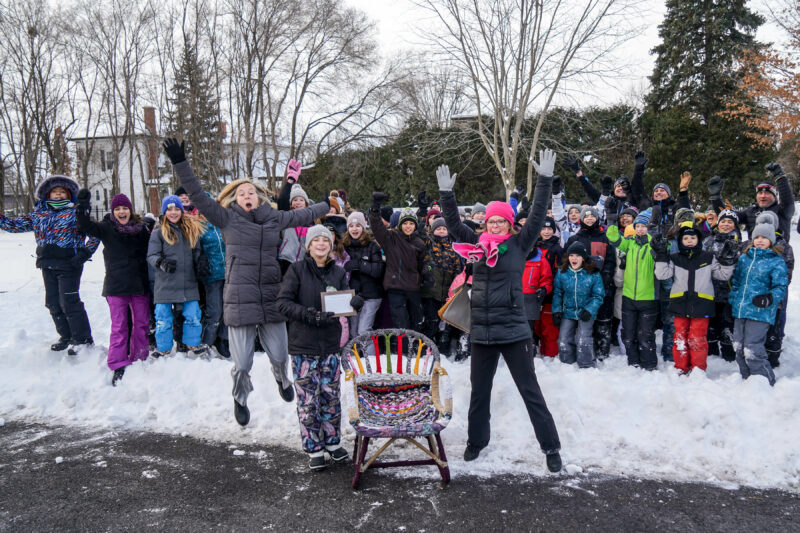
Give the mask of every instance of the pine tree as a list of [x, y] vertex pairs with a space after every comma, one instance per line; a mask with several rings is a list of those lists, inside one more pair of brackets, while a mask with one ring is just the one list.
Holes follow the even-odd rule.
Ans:
[[184, 42], [183, 52], [172, 89], [171, 110], [168, 114], [168, 127], [169, 135], [186, 141], [186, 151], [191, 160], [193, 169], [204, 184], [214, 191], [219, 190], [224, 182], [223, 151], [222, 140], [219, 125], [219, 104], [212, 89], [210, 72], [199, 61], [196, 45], [187, 38]]
[[731, 123], [722, 116], [726, 101], [736, 92], [740, 82], [739, 58], [748, 51], [761, 49], [762, 45], [755, 38], [755, 32], [765, 19], [747, 8], [745, 0], [667, 0], [667, 14], [658, 29], [662, 42], [651, 51], [657, 56], [653, 73], [650, 77], [652, 89], [645, 99], [646, 107], [642, 122], [649, 159], [647, 180], [651, 185], [659, 180], [675, 186], [682, 171], [689, 170], [696, 176], [689, 193], [699, 206], [706, 203], [705, 181], [715, 173], [729, 179], [725, 192], [740, 202], [752, 201], [750, 182], [761, 176], [764, 164], [773, 156], [772, 149], [753, 146], [744, 124]]

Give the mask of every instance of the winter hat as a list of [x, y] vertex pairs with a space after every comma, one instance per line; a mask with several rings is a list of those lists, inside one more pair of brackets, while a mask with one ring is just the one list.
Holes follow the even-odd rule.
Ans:
[[438, 228], [446, 225], [445, 219], [441, 217], [437, 217], [439, 218], [435, 218], [431, 224], [431, 230], [432, 232]]
[[494, 216], [499, 216], [508, 221], [510, 225], [513, 225], [515, 216], [513, 208], [507, 202], [493, 201], [486, 206], [485, 211], [487, 220]]
[[660, 188], [664, 189], [667, 193], [669, 197], [672, 197], [671, 190], [668, 185], [662, 182], [658, 182], [653, 188], [653, 193], [658, 188]]
[[299, 184], [296, 183], [292, 185], [289, 201], [290, 199], [290, 203], [294, 198], [301, 197], [306, 201], [306, 205], [311, 205], [310, 199], [307, 194]]
[[615, 190], [617, 186], [621, 186], [625, 188], [630, 186], [630, 181], [627, 176], [623, 174], [614, 182], [614, 188]]
[[402, 226], [403, 222], [409, 221], [413, 222], [417, 227], [418, 221], [415, 214], [414, 210], [410, 208], [406, 208], [401, 211], [400, 217], [398, 221], [398, 226]]
[[725, 209], [720, 212], [718, 216], [718, 222], [724, 218], [728, 218], [732, 220], [738, 227], [739, 223], [739, 217], [735, 211], [729, 209]]
[[345, 204], [347, 201], [347, 194], [345, 190], [343, 189], [338, 189], [337, 191], [339, 196], [343, 201]]
[[401, 212], [399, 211], [393, 211], [390, 217], [390, 227], [393, 228], [398, 226], [401, 214]]
[[576, 210], [580, 213], [582, 209], [580, 205], [576, 204], [569, 204], [571, 205], [567, 205], [567, 209], [566, 210], [568, 216], [572, 210]]
[[[681, 224], [677, 235], [677, 242], [679, 250], [692, 250], [702, 246], [702, 234], [698, 228], [691, 222], [688, 221]], [[686, 235], [692, 235], [696, 236], [698, 240], [695, 246], [690, 248], [683, 244], [683, 237]]]
[[179, 186], [175, 191], [174, 196], [189, 195], [183, 186]]
[[589, 262], [589, 255], [584, 245], [578, 241], [574, 241], [568, 248], [566, 253], [567, 257], [573, 254], [579, 255], [583, 258], [584, 262]]
[[472, 213], [473, 217], [476, 213], [482, 212], [486, 213], [487, 207], [487, 206], [479, 202], [476, 202], [472, 208]]
[[648, 225], [650, 222], [652, 214], [652, 210], [649, 208], [640, 212], [636, 217], [633, 224], [634, 228], [638, 224]]
[[597, 210], [593, 207], [583, 207], [585, 208], [581, 209], [580, 218], [581, 222], [583, 222], [584, 218], [589, 215], [593, 216], [594, 217], [596, 221], [600, 219], [599, 218]]
[[690, 222], [694, 220], [695, 213], [691, 208], [687, 208], [679, 208], [676, 212], [674, 217], [675, 223], [679, 224], [685, 222]]
[[756, 225], [751, 237], [751, 241], [760, 236], [769, 239], [771, 244], [774, 245], [776, 241], [775, 227], [769, 223], [763, 222]]
[[334, 209], [336, 213], [337, 214], [341, 214], [342, 210], [338, 200], [340, 199], [337, 197], [332, 197], [332, 196], [328, 198], [330, 207]]
[[771, 224], [777, 231], [779, 228], [779, 219], [777, 215], [773, 211], [767, 210], [762, 212], [757, 216], [756, 221], [756, 225], [763, 223]]
[[133, 210], [132, 204], [129, 198], [124, 194], [118, 194], [113, 197], [111, 204], [111, 209], [112, 213], [117, 207], [126, 207], [130, 210]]
[[428, 211], [427, 215], [427, 219], [429, 220], [433, 217], [438, 217], [442, 216], [441, 211], [437, 208], [432, 208]]
[[764, 181], [759, 183], [756, 187], [756, 192], [759, 192], [763, 190], [769, 192], [777, 199], [777, 192], [774, 184], [768, 181]]
[[529, 211], [519, 211], [515, 217], [514, 222], [514, 223], [518, 225], [522, 219], [527, 219], [529, 215]]
[[633, 218], [635, 219], [639, 214], [639, 212], [637, 208], [633, 206], [628, 206], [620, 212], [620, 216], [625, 215], [629, 215]]
[[333, 237], [331, 231], [327, 227], [320, 224], [318, 224], [309, 228], [306, 234], [305, 241], [305, 247], [307, 251], [315, 237], [324, 237], [328, 239], [332, 248], [333, 244]]
[[465, 208], [463, 207], [458, 207], [458, 211], [460, 216], [464, 217], [467, 213]]
[[554, 217], [546, 216], [542, 228], [547, 227], [553, 229], [554, 231], [556, 230], [556, 226], [555, 221], [553, 218]]
[[381, 215], [381, 218], [387, 222], [390, 222], [393, 214], [394, 213], [394, 209], [390, 206], [383, 206], [380, 211]]
[[79, 188], [78, 183], [69, 177], [62, 175], [52, 175], [44, 180], [37, 186], [35, 194], [37, 200], [47, 200], [51, 190], [56, 187], [62, 187], [66, 189], [70, 195], [71, 200], [75, 202]]
[[164, 215], [169, 207], [178, 207], [183, 213], [184, 209], [182, 203], [179, 197], [175, 195], [169, 195], [162, 200], [161, 211], [162, 215]]
[[345, 208], [345, 204], [344, 200], [340, 197], [336, 197], [336, 200], [339, 206], [339, 213], [343, 213]]
[[362, 212], [355, 211], [349, 215], [347, 219], [347, 227], [350, 227], [352, 225], [359, 225], [366, 230], [367, 226], [367, 222]]

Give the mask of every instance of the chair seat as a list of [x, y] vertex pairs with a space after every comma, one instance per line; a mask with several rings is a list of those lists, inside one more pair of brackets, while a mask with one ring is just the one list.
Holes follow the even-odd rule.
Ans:
[[352, 424], [355, 430], [359, 435], [374, 438], [411, 437], [419, 436], [434, 435], [442, 431], [447, 425], [451, 418], [443, 416], [441, 420], [430, 423], [419, 423], [375, 426], [357, 421]]

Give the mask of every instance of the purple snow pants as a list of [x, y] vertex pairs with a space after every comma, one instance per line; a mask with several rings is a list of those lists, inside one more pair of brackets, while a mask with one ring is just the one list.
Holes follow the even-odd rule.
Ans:
[[[147, 336], [149, 327], [149, 318], [150, 308], [148, 295], [129, 295], [127, 296], [108, 296], [107, 301], [109, 305], [111, 317], [111, 331], [108, 354], [108, 366], [112, 371], [131, 364], [137, 360], [145, 360], [148, 355], [149, 345]], [[133, 323], [129, 326], [129, 313]]]

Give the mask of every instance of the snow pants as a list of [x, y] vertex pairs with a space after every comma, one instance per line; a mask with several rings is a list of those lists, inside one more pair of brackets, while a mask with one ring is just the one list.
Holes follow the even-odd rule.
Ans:
[[83, 267], [77, 269], [65, 261], [63, 268], [43, 268], [42, 272], [45, 289], [45, 304], [50, 313], [57, 332], [62, 340], [78, 343], [84, 343], [93, 341], [88, 316], [79, 293], [80, 284]]
[[298, 416], [300, 427], [302, 447], [305, 452], [312, 453], [321, 451], [327, 446], [336, 446], [340, 444], [341, 428], [340, 380], [340, 362], [337, 353], [323, 356], [291, 355]]
[[224, 280], [220, 280], [204, 284], [205, 304], [205, 310], [203, 316], [203, 327], [202, 342], [210, 346], [214, 343], [217, 338], [227, 339], [227, 328], [222, 321], [223, 309], [223, 296]]
[[732, 339], [734, 323], [731, 305], [727, 302], [715, 302], [715, 315], [709, 319], [709, 326], [707, 336], [709, 355], [718, 355], [727, 361], [732, 362], [736, 359], [732, 343]]
[[774, 373], [768, 359], [765, 344], [770, 324], [766, 322], [737, 318], [734, 323], [733, 342], [736, 358], [742, 376], [745, 380], [752, 374], [761, 375], [767, 378], [771, 386], [775, 384]]
[[647, 370], [654, 370], [657, 366], [657, 361], [655, 337], [655, 328], [659, 312], [659, 302], [655, 300], [636, 301], [623, 296], [622, 311], [622, 338], [628, 361], [628, 365], [641, 367]]
[[660, 309], [659, 310], [660, 313], [659, 317], [661, 324], [662, 335], [661, 356], [664, 361], [670, 361], [673, 357], [673, 342], [675, 330], [674, 319], [674, 315], [669, 309], [669, 300], [662, 300], [659, 305]]
[[348, 317], [350, 336], [352, 338], [372, 330], [376, 315], [381, 305], [382, 299], [378, 298], [376, 299], [365, 299], [363, 306], [356, 316]]
[[111, 319], [111, 328], [107, 362], [109, 369], [114, 370], [131, 364], [137, 360], [143, 360], [147, 358], [149, 350], [148, 333], [150, 313], [149, 295], [107, 296], [107, 301], [109, 306]]
[[421, 298], [419, 291], [404, 291], [392, 289], [388, 291], [388, 298], [392, 322], [394, 328], [405, 329], [411, 329], [418, 332], [422, 332], [423, 320], [423, 316]]
[[779, 366], [779, 360], [782, 349], [782, 344], [787, 316], [786, 311], [786, 299], [789, 294], [785, 294], [784, 299], [778, 307], [775, 319], [768, 332], [765, 344], [770, 365], [774, 368]]
[[699, 368], [705, 372], [707, 368], [708, 345], [706, 335], [708, 330], [709, 318], [693, 318], [674, 316], [674, 323], [675, 331], [673, 345], [673, 358], [675, 367], [687, 373], [695, 368]]
[[[155, 335], [157, 349], [163, 352], [171, 350], [173, 345], [173, 303], [158, 303], [155, 307], [156, 329]], [[184, 318], [182, 337], [182, 342], [187, 346], [198, 346], [201, 342], [201, 335], [202, 331], [201, 318], [201, 313], [198, 301], [188, 301], [182, 303], [182, 315]]]
[[488, 445], [490, 438], [490, 404], [493, 381], [500, 355], [504, 358], [512, 377], [525, 404], [539, 444], [544, 454], [560, 450], [560, 442], [553, 418], [547, 407], [536, 377], [530, 339], [506, 344], [480, 344], [473, 342], [471, 346], [470, 376], [471, 390], [468, 418], [468, 446], [481, 449]]
[[292, 383], [288, 373], [288, 340], [285, 322], [263, 324], [234, 327], [228, 326], [229, 347], [234, 365], [231, 371], [233, 382], [232, 396], [241, 405], [246, 405], [247, 396], [253, 389], [250, 374], [253, 364], [256, 334], [269, 357], [272, 368], [273, 376], [282, 388], [286, 388]]
[[593, 345], [593, 326], [595, 321], [586, 321], [567, 319], [562, 319], [560, 327], [559, 342], [559, 357], [561, 362], [569, 364], [577, 363], [580, 368], [587, 368], [596, 367], [595, 356]]
[[602, 304], [598, 311], [596, 320], [593, 321], [593, 334], [594, 352], [598, 359], [605, 359], [610, 355], [612, 322], [615, 292], [615, 286], [612, 284], [605, 287], [606, 291], [604, 299]]
[[541, 308], [540, 319], [534, 322], [534, 331], [539, 341], [539, 352], [542, 356], [553, 357], [557, 356], [559, 352], [559, 328], [553, 323], [552, 316], [552, 303], [547, 303]]

